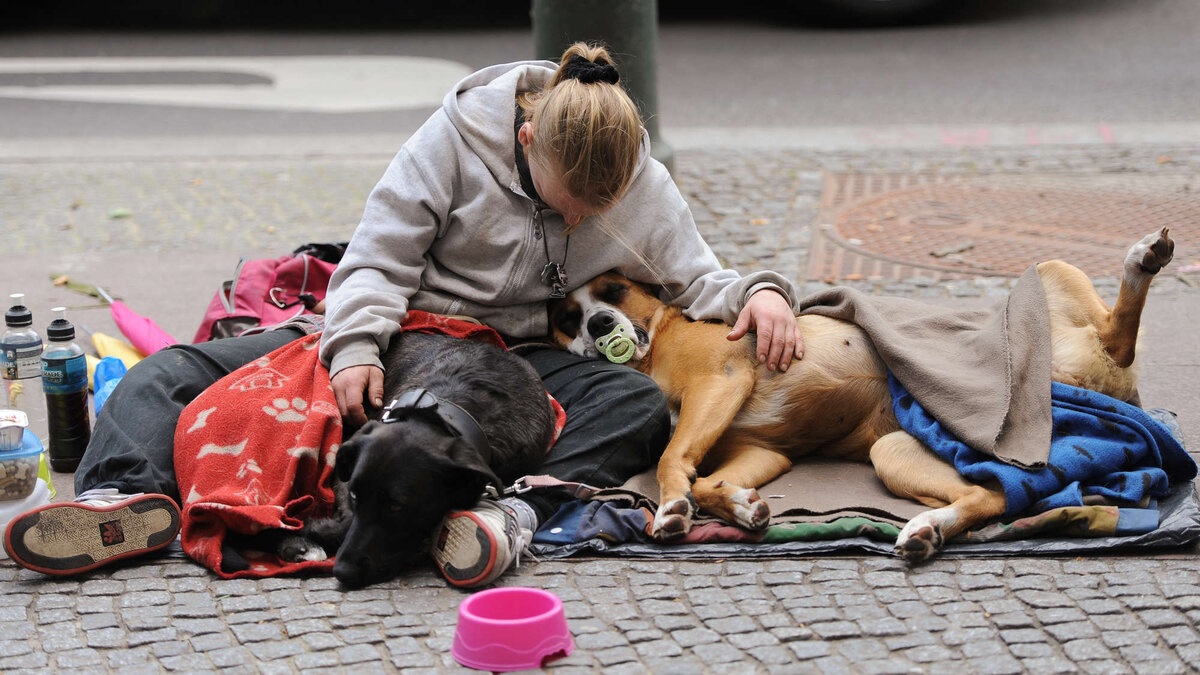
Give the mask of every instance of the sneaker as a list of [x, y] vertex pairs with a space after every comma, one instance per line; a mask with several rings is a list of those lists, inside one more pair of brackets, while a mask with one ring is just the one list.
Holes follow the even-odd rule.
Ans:
[[171, 498], [160, 494], [125, 495], [112, 488], [85, 491], [72, 502], [45, 505], [16, 517], [4, 533], [3, 546], [12, 560], [25, 568], [52, 575], [78, 574], [121, 559], [139, 555], [163, 548], [174, 540], [180, 528], [180, 509]]
[[484, 499], [470, 510], [452, 512], [445, 517], [435, 532], [431, 553], [440, 571], [450, 584], [460, 587], [471, 587], [485, 585], [495, 580], [512, 566], [519, 564], [520, 554], [532, 540], [532, 532], [519, 526], [514, 512], [494, 501]]

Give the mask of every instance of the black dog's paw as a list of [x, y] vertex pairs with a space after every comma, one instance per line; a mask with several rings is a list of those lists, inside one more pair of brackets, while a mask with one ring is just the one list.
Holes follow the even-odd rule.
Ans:
[[288, 535], [281, 538], [277, 550], [277, 556], [286, 562], [322, 561], [327, 559], [328, 555], [322, 547], [299, 535]]

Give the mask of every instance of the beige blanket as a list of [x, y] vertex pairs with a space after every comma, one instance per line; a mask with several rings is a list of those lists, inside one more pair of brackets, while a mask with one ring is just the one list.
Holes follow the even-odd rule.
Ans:
[[883, 361], [919, 403], [963, 442], [1006, 463], [1029, 468], [1043, 467], [1048, 458], [1051, 436], [1049, 319], [1044, 292], [1034, 265], [1021, 276], [1009, 296], [990, 309], [974, 310], [949, 309], [902, 298], [874, 297], [849, 288], [833, 288], [802, 299], [801, 314], [816, 314], [842, 319], [859, 325], [869, 335]]

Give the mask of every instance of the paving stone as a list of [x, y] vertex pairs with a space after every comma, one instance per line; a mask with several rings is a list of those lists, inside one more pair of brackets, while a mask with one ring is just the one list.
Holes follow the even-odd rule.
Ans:
[[88, 647], [95, 649], [114, 648], [118, 648], [124, 646], [125, 631], [114, 627], [112, 628], [104, 628], [92, 630], [86, 632], [86, 639]]
[[809, 660], [827, 656], [832, 653], [832, 649], [829, 643], [821, 641], [797, 641], [787, 643], [787, 647], [795, 654], [796, 658], [803, 660]]
[[724, 635], [725, 641], [741, 650], [748, 650], [757, 647], [775, 645], [779, 644], [780, 640], [771, 634], [765, 632], [758, 631], [753, 632]]
[[668, 657], [677, 656], [683, 653], [683, 648], [672, 639], [663, 639], [643, 642], [635, 644], [634, 648], [643, 659]]
[[1036, 626], [1036, 622], [1032, 616], [1023, 612], [1011, 612], [1000, 614], [994, 614], [989, 617], [990, 621], [999, 628], [1024, 628]]
[[307, 650], [312, 651], [319, 651], [336, 649], [347, 645], [339, 636], [328, 633], [310, 633], [304, 635], [299, 638]]
[[940, 645], [925, 645], [910, 648], [904, 651], [905, 657], [917, 663], [924, 664], [939, 662], [943, 662], [954, 659], [956, 656], [955, 652]]
[[49, 663], [49, 657], [46, 653], [40, 652], [32, 652], [27, 654], [16, 656], [0, 658], [0, 669], [6, 671], [11, 670], [15, 671], [24, 670], [41, 669], [46, 668]]
[[758, 630], [758, 625], [753, 619], [743, 616], [735, 616], [727, 618], [718, 618], [704, 621], [706, 625], [713, 630], [721, 634], [726, 635], [737, 633], [744, 633]]
[[994, 628], [988, 627], [983, 628], [951, 628], [941, 633], [940, 638], [945, 645], [952, 646], [957, 646], [971, 642], [993, 639], [998, 633]]
[[69, 650], [60, 652], [54, 655], [54, 661], [58, 669], [78, 669], [103, 664], [104, 660], [100, 652], [94, 649], [88, 648]]
[[192, 649], [196, 652], [201, 653], [227, 648], [233, 646], [233, 638], [227, 633], [210, 633], [198, 635], [194, 635], [188, 639]]
[[1173, 626], [1168, 628], [1160, 629], [1157, 632], [1160, 638], [1167, 644], [1173, 647], [1192, 644], [1200, 642], [1200, 636], [1190, 626]]
[[1070, 662], [1057, 657], [1035, 657], [1021, 660], [1023, 664], [1030, 672], [1043, 673], [1070, 673], [1076, 670], [1075, 665]]
[[159, 662], [167, 671], [180, 671], [192, 673], [207, 671], [212, 669], [213, 665], [208, 657], [203, 654], [183, 654], [179, 655], [160, 658]]
[[283, 630], [279, 625], [268, 623], [253, 623], [229, 626], [231, 631], [240, 644], [246, 645], [250, 643], [268, 641], [278, 641], [284, 638]]
[[[614, 631], [604, 631], [604, 632], [582, 635], [578, 635], [575, 639], [576, 644], [579, 648], [589, 650], [596, 650], [616, 647], [627, 646], [629, 642], [621, 633]], [[679, 633], [688, 634], [689, 630], [682, 630], [671, 634], [675, 638]]]
[[339, 648], [336, 652], [341, 663], [345, 665], [361, 664], [379, 661], [383, 661], [383, 657], [379, 650], [372, 644], [358, 644]]
[[1186, 625], [1189, 622], [1184, 614], [1174, 609], [1163, 609], [1161, 610], [1155, 610], [1143, 611], [1138, 613], [1139, 618], [1148, 626], [1152, 628], [1159, 629], [1176, 626]]
[[998, 639], [991, 639], [974, 642], [970, 642], [958, 645], [958, 648], [969, 661], [987, 656], [1000, 655], [1007, 655], [1008, 651], [1007, 646]]
[[1156, 639], [1154, 632], [1146, 629], [1141, 630], [1111, 631], [1102, 631], [1099, 638], [1107, 645], [1114, 648], [1118, 648], [1141, 644], [1148, 644], [1153, 643]]
[[255, 662], [255, 656], [247, 649], [243, 647], [232, 647], [224, 649], [217, 649], [206, 654], [215, 666], [219, 668], [231, 668]]
[[307, 652], [295, 656], [292, 660], [295, 666], [303, 671], [311, 671], [318, 668], [325, 668], [334, 669], [341, 665], [340, 660], [337, 654], [333, 652]]
[[986, 658], [970, 659], [967, 663], [971, 671], [983, 675], [1009, 675], [1026, 672], [1022, 663], [1012, 656], [1003, 655], [1001, 656], [990, 656]]
[[1097, 639], [1077, 639], [1062, 643], [1062, 648], [1065, 655], [1070, 659], [1075, 662], [1111, 659], [1113, 652], [1101, 641]]

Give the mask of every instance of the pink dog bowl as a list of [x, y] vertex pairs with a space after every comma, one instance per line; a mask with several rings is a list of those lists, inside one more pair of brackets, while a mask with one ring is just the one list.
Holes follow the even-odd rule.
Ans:
[[487, 590], [471, 595], [460, 604], [456, 632], [451, 652], [456, 661], [466, 667], [495, 672], [540, 668], [547, 661], [569, 655], [575, 646], [568, 629], [561, 600], [549, 591], [526, 587], [504, 587]]

